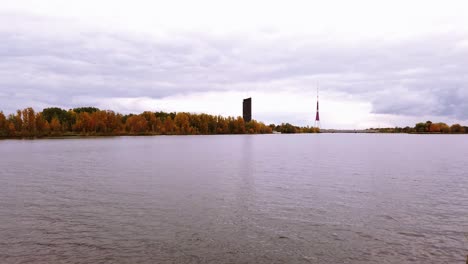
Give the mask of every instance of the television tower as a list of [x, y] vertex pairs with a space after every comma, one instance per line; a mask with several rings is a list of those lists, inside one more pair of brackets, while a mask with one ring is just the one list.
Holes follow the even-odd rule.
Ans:
[[319, 108], [319, 89], [317, 86], [317, 103], [316, 114], [314, 127], [319, 128], [319, 130], [321, 125], [320, 125]]

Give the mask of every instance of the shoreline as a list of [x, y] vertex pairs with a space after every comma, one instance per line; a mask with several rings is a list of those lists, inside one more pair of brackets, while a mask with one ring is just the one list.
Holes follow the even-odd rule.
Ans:
[[55, 136], [51, 135], [43, 136], [8, 136], [6, 137], [0, 136], [0, 140], [28, 140], [51, 139], [72, 139], [95, 138], [102, 138], [125, 137], [144, 137], [167, 136], [228, 136], [251, 135], [293, 135], [316, 134], [365, 134], [406, 135], [468, 135], [468, 133], [402, 133], [380, 132], [353, 132], [349, 131], [341, 132], [335, 131], [333, 132], [305, 133], [268, 133], [246, 134], [120, 134], [116, 135], [106, 134], [94, 134], [96, 135], [77, 134], [59, 135]]

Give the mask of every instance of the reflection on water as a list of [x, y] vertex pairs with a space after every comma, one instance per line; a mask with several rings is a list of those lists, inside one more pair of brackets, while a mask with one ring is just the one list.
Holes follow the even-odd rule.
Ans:
[[47, 140], [0, 140], [0, 263], [328, 263], [463, 263], [468, 247], [464, 233], [468, 233], [468, 141], [466, 136], [374, 135], [359, 135], [320, 134], [308, 135], [126, 137], [114, 138]]

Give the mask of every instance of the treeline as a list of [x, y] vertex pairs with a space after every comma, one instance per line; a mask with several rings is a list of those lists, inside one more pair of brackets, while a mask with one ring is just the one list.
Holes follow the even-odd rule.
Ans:
[[272, 128], [273, 132], [274, 131], [287, 134], [292, 133], [317, 133], [321, 131], [317, 128], [313, 127], [301, 127], [292, 125], [288, 123], [283, 123], [280, 125], [275, 125], [273, 124], [269, 126]]
[[41, 112], [35, 112], [33, 108], [29, 107], [6, 116], [0, 111], [0, 137], [35, 137], [81, 135], [187, 135], [234, 134], [258, 134], [271, 133], [275, 130], [286, 133], [302, 133], [319, 132], [313, 129], [296, 127], [289, 124], [284, 124], [277, 126], [273, 124], [268, 126], [261, 122], [254, 121], [244, 122], [242, 117], [226, 117], [203, 114], [197, 114], [181, 112], [177, 113], [155, 112], [147, 111], [137, 115], [133, 114], [124, 115], [108, 110], [102, 110], [92, 107], [84, 107], [67, 110], [54, 107], [45, 109]]
[[430, 121], [426, 121], [428, 122], [422, 123], [424, 122], [418, 123], [413, 127], [407, 127], [409, 126], [403, 128], [399, 127], [391, 128], [371, 128], [370, 130], [376, 131], [382, 133], [424, 133], [447, 134], [459, 134], [468, 133], [468, 127], [458, 124], [454, 124], [450, 126], [445, 123], [440, 122], [438, 123], [434, 123]]

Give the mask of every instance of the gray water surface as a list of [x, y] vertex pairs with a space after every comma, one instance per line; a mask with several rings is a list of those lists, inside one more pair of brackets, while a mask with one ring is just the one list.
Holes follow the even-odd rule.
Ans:
[[464, 263], [468, 250], [468, 160], [468, 136], [460, 135], [312, 134], [308, 135], [172, 136], [36, 140], [0, 140], [0, 263]]

